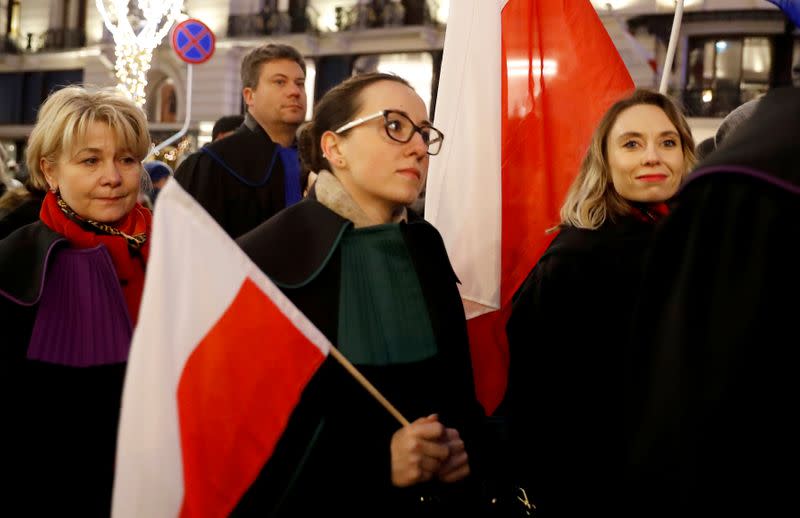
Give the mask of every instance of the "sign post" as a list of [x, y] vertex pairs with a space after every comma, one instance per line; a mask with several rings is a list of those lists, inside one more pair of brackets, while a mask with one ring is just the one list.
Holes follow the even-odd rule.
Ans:
[[187, 19], [173, 28], [171, 40], [172, 48], [180, 59], [187, 63], [186, 102], [185, 118], [183, 126], [179, 131], [162, 142], [151, 151], [150, 155], [154, 155], [183, 136], [187, 132], [191, 117], [193, 74], [193, 65], [205, 63], [211, 58], [215, 50], [215, 36], [211, 29], [202, 22], [196, 19]]

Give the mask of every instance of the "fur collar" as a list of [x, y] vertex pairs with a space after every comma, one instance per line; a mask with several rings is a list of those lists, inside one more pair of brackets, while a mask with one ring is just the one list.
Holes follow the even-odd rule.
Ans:
[[[378, 224], [371, 219], [347, 192], [334, 174], [323, 169], [319, 174], [314, 185], [317, 201], [340, 216], [352, 222], [355, 228], [369, 227]], [[392, 218], [393, 223], [407, 221], [407, 209], [403, 207], [395, 212]]]

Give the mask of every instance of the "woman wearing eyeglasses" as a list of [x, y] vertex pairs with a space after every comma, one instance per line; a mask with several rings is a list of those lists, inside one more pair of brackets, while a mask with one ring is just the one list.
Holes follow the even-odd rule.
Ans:
[[274, 455], [241, 502], [236, 512], [288, 516], [344, 515], [397, 516], [449, 515], [460, 510], [467, 512], [473, 489], [474, 433], [483, 415], [474, 394], [465, 319], [453, 271], [438, 231], [407, 208], [417, 198], [426, 178], [430, 156], [439, 152], [444, 136], [429, 123], [424, 103], [406, 81], [394, 75], [375, 73], [352, 77], [328, 92], [318, 103], [313, 118], [300, 137], [300, 155], [305, 170], [319, 173], [308, 199], [281, 212], [238, 240], [239, 244], [303, 312], [412, 424], [403, 427], [335, 361], [329, 358], [312, 381], [294, 413]]

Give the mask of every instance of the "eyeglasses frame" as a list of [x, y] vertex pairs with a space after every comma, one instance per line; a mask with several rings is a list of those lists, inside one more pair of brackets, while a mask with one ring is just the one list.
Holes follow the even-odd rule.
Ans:
[[[415, 133], [419, 133], [422, 137], [422, 130], [426, 128], [417, 125], [404, 113], [398, 110], [385, 109], [373, 114], [353, 120], [343, 125], [334, 131], [335, 134], [341, 134], [346, 131], [370, 121], [383, 117], [385, 119], [388, 114], [392, 113], [396, 113], [408, 119], [414, 130], [408, 139], [404, 141], [399, 140], [391, 135], [384, 123], [384, 128], [388, 137], [396, 142], [403, 143], [408, 143], [413, 137]], [[441, 143], [436, 153], [429, 153], [431, 141], [426, 144], [426, 151], [429, 156], [434, 156], [440, 152], [444, 139], [444, 135], [440, 130], [430, 125], [426, 129], [434, 129], [441, 137]]]

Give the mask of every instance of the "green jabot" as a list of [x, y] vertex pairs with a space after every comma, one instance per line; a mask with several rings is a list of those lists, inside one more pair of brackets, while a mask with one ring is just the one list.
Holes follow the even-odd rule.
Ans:
[[426, 359], [436, 354], [437, 347], [426, 305], [417, 275], [408, 252], [398, 224], [387, 224], [351, 230], [344, 235], [341, 244], [342, 266], [338, 338], [338, 348], [352, 363], [364, 365], [382, 365], [413, 362]]

